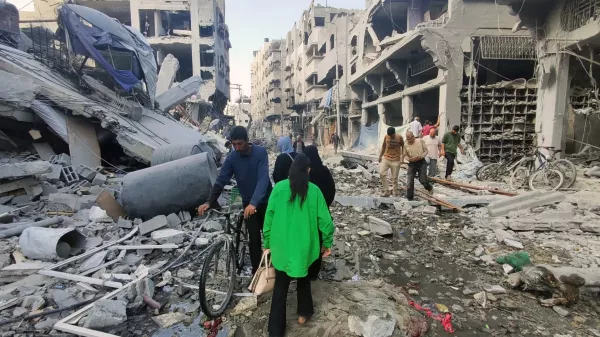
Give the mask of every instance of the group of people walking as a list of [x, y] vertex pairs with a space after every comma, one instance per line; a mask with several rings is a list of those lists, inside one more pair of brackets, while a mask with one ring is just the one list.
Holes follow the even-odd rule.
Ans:
[[217, 200], [225, 187], [234, 175], [242, 199], [246, 224], [249, 234], [249, 244], [253, 273], [257, 272], [263, 252], [270, 253], [272, 264], [275, 270], [275, 281], [268, 327], [269, 337], [282, 337], [286, 329], [286, 304], [288, 289], [291, 281], [296, 279], [298, 302], [298, 323], [303, 324], [313, 315], [314, 309], [311, 292], [311, 280], [316, 280], [321, 267], [321, 259], [330, 255], [333, 242], [334, 225], [329, 209], [335, 197], [335, 184], [329, 169], [323, 165], [316, 146], [305, 146], [300, 137], [293, 144], [291, 137], [284, 136], [279, 139], [277, 146], [280, 152], [276, 160], [272, 178], [276, 186], [272, 186], [270, 177], [267, 150], [263, 147], [254, 145], [249, 142], [247, 130], [239, 125], [231, 130], [230, 141], [234, 150], [229, 153], [225, 160], [212, 190], [209, 200], [197, 210], [202, 216], [209, 208], [218, 207]]
[[[330, 255], [333, 242], [334, 226], [329, 209], [334, 200], [336, 191], [335, 183], [330, 171], [323, 163], [315, 145], [306, 146], [300, 136], [292, 144], [292, 136], [283, 136], [278, 140], [277, 147], [280, 153], [276, 159], [272, 175], [273, 185], [269, 176], [268, 154], [266, 148], [249, 143], [248, 131], [243, 127], [237, 126], [231, 130], [229, 142], [231, 149], [224, 162], [207, 202], [199, 207], [198, 211], [201, 216], [209, 209], [219, 207], [217, 200], [234, 175], [243, 202], [245, 222], [249, 233], [249, 246], [253, 274], [258, 270], [263, 253], [270, 253], [272, 264], [275, 270], [275, 282], [268, 325], [269, 337], [282, 337], [286, 329], [286, 300], [290, 282], [296, 279], [298, 302], [298, 323], [303, 324], [313, 315], [314, 309], [311, 291], [311, 281], [317, 279], [321, 266], [321, 259]], [[407, 199], [412, 200], [414, 196], [414, 179], [418, 174], [419, 180], [428, 191], [433, 191], [428, 177], [436, 174], [438, 158], [444, 156], [449, 160], [445, 178], [450, 177], [458, 147], [463, 152], [456, 126], [440, 140], [437, 134], [437, 125], [432, 126], [429, 122], [421, 130], [411, 123], [411, 131], [407, 131], [405, 140], [392, 126], [388, 129], [379, 156], [381, 178], [385, 196], [389, 194], [387, 174], [391, 169], [392, 179], [392, 192], [398, 196], [398, 174], [404, 159], [408, 161]], [[331, 140], [336, 149], [340, 139], [335, 133]]]
[[417, 174], [421, 184], [431, 193], [433, 189], [428, 177], [435, 177], [438, 173], [438, 160], [444, 156], [447, 160], [445, 179], [450, 179], [454, 169], [458, 149], [464, 154], [464, 150], [460, 142], [459, 127], [455, 126], [440, 139], [438, 132], [439, 121], [434, 126], [427, 120], [424, 128], [416, 117], [409, 125], [409, 129], [406, 133], [406, 141], [401, 135], [397, 134], [394, 127], [388, 128], [387, 133], [383, 141], [379, 156], [380, 168], [380, 175], [383, 189], [382, 196], [391, 196], [388, 184], [388, 171], [391, 171], [392, 189], [391, 194], [399, 196], [398, 183], [398, 176], [402, 163], [408, 160], [407, 177], [407, 187], [406, 196], [409, 201], [414, 199], [414, 181]]

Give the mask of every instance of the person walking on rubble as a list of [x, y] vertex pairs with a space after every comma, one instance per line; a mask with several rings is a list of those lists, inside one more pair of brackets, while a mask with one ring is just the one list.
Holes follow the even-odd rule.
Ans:
[[298, 153], [303, 153], [303, 152], [305, 148], [306, 147], [304, 142], [302, 139], [302, 135], [298, 135], [297, 138], [297, 140], [293, 143], [293, 147], [297, 154]]
[[278, 147], [281, 153], [277, 157], [275, 162], [272, 176], [275, 184], [279, 182], [288, 178], [290, 169], [294, 159], [297, 154], [294, 150], [291, 139], [287, 137], [281, 137], [278, 143]]
[[234, 175], [242, 199], [244, 210], [244, 215], [249, 234], [249, 245], [251, 261], [254, 275], [259, 266], [262, 255], [261, 242], [261, 235], [267, 204], [272, 187], [269, 176], [268, 154], [266, 148], [249, 143], [247, 130], [241, 126], [235, 126], [230, 133], [230, 140], [234, 149], [226, 158], [220, 170], [218, 178], [214, 184], [208, 201], [199, 207], [198, 212], [201, 216], [210, 208], [218, 205], [217, 201], [225, 186], [229, 184]]
[[417, 138], [421, 138], [423, 127], [420, 122], [420, 118], [419, 117], [415, 117], [413, 121], [410, 123], [409, 124], [409, 130], [413, 132], [414, 136]]
[[[309, 182], [309, 175], [311, 162], [305, 154], [298, 154], [295, 159], [290, 170], [289, 178], [276, 184], [270, 196], [266, 214], [263, 234], [265, 251], [270, 252], [275, 273], [275, 282], [272, 298], [271, 309], [268, 322], [268, 336], [273, 337], [283, 337], [286, 329], [286, 303], [290, 282], [295, 279], [297, 283], [297, 304], [298, 324], [304, 324], [314, 313], [314, 308], [308, 271], [310, 266], [321, 257], [326, 257], [330, 255], [333, 241], [334, 225], [326, 203], [325, 198], [317, 186]], [[322, 233], [322, 246], [319, 242], [319, 232]]]
[[[316, 146], [307, 146], [304, 153], [310, 159], [310, 169], [309, 178], [310, 182], [316, 185], [322, 193], [325, 199], [328, 209], [334, 201], [336, 192], [335, 182], [330, 171], [323, 163]], [[317, 280], [321, 267], [322, 259], [319, 257], [310, 267], [308, 273], [309, 279], [312, 281]], [[322, 243], [322, 233], [319, 233], [320, 242]]]
[[441, 156], [445, 156], [447, 160], [447, 164], [445, 176], [445, 179], [450, 179], [454, 169], [457, 152], [457, 147], [461, 152], [464, 156], [465, 152], [460, 143], [461, 139], [458, 132], [460, 128], [456, 124], [449, 133], [448, 131], [443, 137], [442, 142], [442, 151]]
[[442, 143], [440, 138], [436, 135], [437, 131], [436, 128], [429, 128], [429, 134], [423, 138], [423, 141], [427, 147], [428, 153], [427, 157], [429, 158], [429, 165], [428, 177], [435, 177], [437, 174], [437, 165], [439, 157], [442, 147]]
[[391, 170], [392, 180], [393, 194], [398, 196], [398, 177], [401, 163], [403, 162], [403, 151], [404, 141], [401, 135], [397, 134], [394, 127], [389, 127], [387, 131], [387, 135], [385, 136], [379, 156], [380, 169], [380, 173], [383, 191], [382, 192], [382, 196], [386, 197], [390, 195], [389, 190], [387, 176], [388, 170]]
[[340, 139], [338, 135], [334, 132], [331, 137], [331, 143], [333, 143], [334, 149], [334, 153], [337, 154], [339, 143]]
[[427, 147], [422, 139], [416, 139], [412, 131], [408, 131], [406, 135], [406, 141], [404, 145], [404, 155], [407, 159], [409, 163], [408, 165], [407, 178], [407, 189], [406, 198], [410, 201], [412, 201], [414, 197], [414, 180], [417, 173], [419, 174], [419, 180], [426, 190], [433, 194], [433, 188], [427, 176], [427, 163], [425, 158], [428, 154], [428, 150]]

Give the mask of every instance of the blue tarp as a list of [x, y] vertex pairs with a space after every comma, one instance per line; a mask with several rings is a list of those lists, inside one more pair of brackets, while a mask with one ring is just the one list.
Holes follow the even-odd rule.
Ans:
[[378, 142], [379, 121], [369, 126], [361, 126], [359, 136], [355, 142], [352, 146], [352, 150], [365, 150], [371, 147], [376, 146]]
[[[154, 100], [157, 77], [156, 72], [156, 65], [151, 48], [147, 42], [137, 34], [113, 19], [100, 12], [93, 9], [71, 4], [64, 4], [59, 11], [59, 23], [61, 27], [59, 34], [63, 40], [68, 41], [70, 49], [77, 54], [89, 57], [94, 60], [113, 77], [116, 82], [127, 91], [138, 85], [143, 78], [148, 86], [148, 92], [152, 100]], [[109, 50], [130, 51], [136, 59], [131, 70], [117, 70], [100, 52]]]

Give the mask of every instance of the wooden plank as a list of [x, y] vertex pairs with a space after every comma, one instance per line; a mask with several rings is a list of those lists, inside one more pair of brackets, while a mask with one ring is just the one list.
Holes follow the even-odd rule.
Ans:
[[488, 191], [492, 193], [501, 195], [510, 196], [517, 196], [518, 194], [516, 193], [500, 190], [490, 188], [486, 187], [473, 185], [469, 184], [456, 182], [437, 178], [433, 177], [430, 177], [430, 180], [447, 186], [456, 187], [468, 188], [468, 189]]
[[54, 277], [73, 281], [78, 282], [83, 282], [91, 284], [100, 286], [104, 286], [118, 289], [124, 286], [122, 283], [110, 281], [104, 281], [100, 279], [66, 273], [56, 271], [52, 270], [40, 270], [38, 273], [42, 275]]
[[96, 200], [96, 203], [98, 203], [101, 209], [105, 210], [110, 217], [112, 218], [115, 223], [117, 223], [120, 217], [125, 217], [126, 213], [121, 206], [107, 190], [103, 190]]

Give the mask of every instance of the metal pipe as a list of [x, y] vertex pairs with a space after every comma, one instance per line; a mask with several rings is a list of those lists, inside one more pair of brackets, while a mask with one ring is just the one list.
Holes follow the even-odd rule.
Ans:
[[19, 235], [26, 229], [32, 227], [47, 227], [58, 224], [62, 223], [65, 219], [62, 217], [56, 217], [54, 218], [46, 219], [44, 220], [28, 224], [6, 230], [0, 232], [0, 238], [6, 238], [14, 236]]

